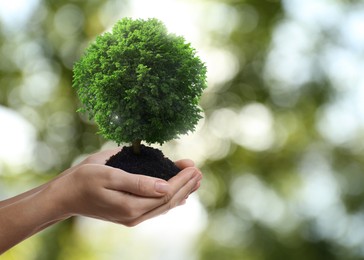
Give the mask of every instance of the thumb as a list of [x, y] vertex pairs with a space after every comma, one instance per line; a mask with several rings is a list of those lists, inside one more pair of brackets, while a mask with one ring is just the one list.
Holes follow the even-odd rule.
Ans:
[[170, 184], [165, 180], [143, 175], [133, 174], [120, 170], [118, 170], [116, 174], [113, 176], [112, 180], [106, 188], [120, 191], [124, 191], [132, 194], [141, 196], [146, 197], [159, 197], [163, 196], [168, 192], [170, 188]]

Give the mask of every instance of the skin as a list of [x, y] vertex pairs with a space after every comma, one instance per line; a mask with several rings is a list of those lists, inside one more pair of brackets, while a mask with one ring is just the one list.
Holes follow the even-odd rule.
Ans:
[[88, 157], [79, 164], [68, 169], [49, 182], [19, 195], [0, 202], [0, 254], [27, 238], [49, 226], [74, 216], [84, 216], [121, 224], [130, 227], [134, 226], [146, 220], [162, 214], [179, 205], [183, 205], [190, 194], [199, 188], [202, 175], [191, 160], [180, 160], [175, 163], [182, 171], [168, 181], [143, 175], [130, 174], [121, 170], [103, 165], [111, 155], [116, 153], [121, 149], [113, 149], [96, 153]]

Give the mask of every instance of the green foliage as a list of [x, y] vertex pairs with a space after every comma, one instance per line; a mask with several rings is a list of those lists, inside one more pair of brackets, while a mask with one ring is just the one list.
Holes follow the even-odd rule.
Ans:
[[92, 43], [82, 58], [74, 65], [74, 86], [77, 90], [80, 99], [84, 106], [82, 110], [88, 112], [90, 117], [94, 119], [99, 126], [101, 134], [107, 138], [115, 141], [119, 144], [125, 142], [131, 143], [136, 140], [143, 140], [149, 143], [162, 143], [193, 130], [200, 117], [201, 110], [198, 106], [198, 102], [203, 90], [206, 86], [206, 67], [196, 55], [195, 50], [181, 37], [168, 33], [162, 22], [156, 19], [140, 20], [133, 20], [129, 18], [124, 18], [116, 23], [112, 30], [96, 38], [96, 42]]

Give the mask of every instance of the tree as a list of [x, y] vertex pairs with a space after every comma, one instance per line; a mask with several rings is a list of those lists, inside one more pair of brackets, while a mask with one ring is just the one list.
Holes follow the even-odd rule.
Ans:
[[88, 112], [89, 116], [95, 120], [99, 127], [102, 135], [119, 143], [132, 143], [134, 152], [139, 154], [141, 140], [151, 143], [162, 143], [193, 130], [200, 117], [201, 110], [198, 106], [198, 102], [203, 90], [206, 86], [206, 67], [196, 55], [195, 50], [186, 42], [183, 37], [168, 33], [163, 23], [157, 19], [135, 20], [124, 18], [116, 23], [111, 31], [97, 37], [95, 42], [90, 45], [85, 54], [74, 66], [74, 84], [80, 99], [84, 106], [81, 111]]

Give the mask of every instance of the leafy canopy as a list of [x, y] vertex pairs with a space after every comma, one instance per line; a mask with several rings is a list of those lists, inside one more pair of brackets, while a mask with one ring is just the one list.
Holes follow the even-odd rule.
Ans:
[[74, 66], [74, 76], [73, 85], [76, 89], [83, 106], [80, 110], [89, 114], [99, 126], [100, 132], [105, 138], [112, 139], [118, 143], [133, 142], [137, 140], [143, 140], [149, 143], [163, 143], [189, 131], [193, 131], [196, 124], [201, 117], [198, 102], [203, 90], [206, 86], [206, 67], [196, 55], [195, 50], [182, 37], [169, 33], [163, 23], [157, 19], [135, 20], [124, 18], [116, 23], [111, 31], [97, 37], [95, 42], [88, 47], [85, 54]]

